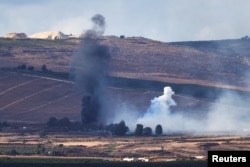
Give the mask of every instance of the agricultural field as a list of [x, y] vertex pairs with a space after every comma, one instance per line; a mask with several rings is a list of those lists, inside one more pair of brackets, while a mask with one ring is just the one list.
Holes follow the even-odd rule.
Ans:
[[[187, 134], [170, 133], [166, 135], [154, 136], [135, 136], [130, 133], [123, 137], [116, 136], [104, 131], [88, 130], [52, 129], [48, 129], [46, 123], [51, 117], [62, 118], [67, 117], [71, 122], [81, 122], [82, 99], [85, 94], [76, 82], [68, 77], [71, 69], [70, 65], [71, 57], [79, 50], [79, 39], [49, 41], [45, 40], [12, 40], [0, 39], [0, 62], [0, 123], [7, 122], [7, 126], [0, 129], [0, 165], [7, 163], [14, 165], [20, 162], [32, 164], [32, 159], [40, 162], [39, 158], [45, 158], [50, 166], [60, 166], [58, 158], [67, 159], [76, 158], [82, 160], [79, 164], [70, 164], [69, 166], [77, 166], [88, 163], [97, 166], [104, 165], [107, 160], [107, 166], [116, 166], [108, 161], [120, 161], [124, 158], [141, 157], [149, 159], [148, 166], [152, 166], [151, 162], [165, 162], [157, 166], [178, 166], [177, 162], [184, 166], [204, 166], [207, 158], [207, 150], [249, 150], [250, 146], [248, 128], [242, 133], [242, 128], [239, 136], [225, 133], [204, 133], [199, 135], [191, 133]], [[122, 39], [113, 36], [96, 38], [99, 43], [108, 47], [111, 55], [109, 77], [117, 77], [115, 81], [107, 86], [107, 91], [111, 93], [112, 98], [120, 102], [117, 106], [127, 105], [133, 111], [145, 113], [150, 105], [152, 99], [161, 95], [164, 86], [171, 86], [175, 92], [172, 99], [179, 105], [171, 107], [171, 112], [179, 111], [184, 116], [202, 118], [206, 116], [205, 111], [209, 110], [223, 91], [232, 91], [244, 95], [250, 95], [249, 78], [243, 72], [249, 70], [249, 40], [202, 41], [198, 43], [194, 42], [165, 43], [143, 38], [130, 38]], [[16, 67], [23, 65], [34, 66], [35, 71], [21, 70]], [[248, 112], [248, 108], [240, 106], [232, 106], [237, 112], [239, 108]], [[48, 68], [47, 73], [43, 73], [40, 69], [44, 64]], [[125, 163], [125, 165], [140, 166], [140, 164]], [[53, 74], [61, 74], [60, 77]], [[130, 131], [135, 129], [136, 124]], [[216, 50], [214, 45], [218, 46]], [[232, 108], [229, 104], [228, 108]]]
[[28, 156], [40, 155], [47, 157], [55, 157], [59, 156], [86, 158], [92, 159], [94, 158], [113, 161], [122, 161], [123, 158], [128, 157], [144, 157], [148, 158], [150, 162], [167, 161], [192, 160], [196, 161], [201, 160], [207, 160], [207, 150], [249, 150], [250, 148], [249, 135], [174, 135], [143, 137], [128, 136], [124, 137], [117, 137], [106, 134], [104, 135], [71, 132], [49, 133], [44, 137], [39, 136], [39, 134], [35, 132], [31, 133], [26, 130], [22, 133], [1, 133], [0, 147], [0, 154], [4, 155]]
[[[0, 121], [26, 122], [35, 123], [45, 123], [51, 117], [55, 117], [59, 118], [66, 117], [73, 121], [80, 121], [81, 102], [84, 92], [77, 88], [74, 82], [68, 80], [28, 74], [18, 72], [0, 71], [0, 115], [1, 113]], [[136, 106], [141, 112], [145, 111], [150, 104], [150, 100], [160, 95], [161, 91], [151, 91], [143, 89], [128, 88], [110, 87], [108, 89], [115, 98], [120, 98], [127, 103]], [[189, 111], [198, 106], [210, 106], [209, 102], [198, 98], [194, 98], [189, 96], [175, 94], [174, 99], [180, 104], [175, 109], [185, 108], [189, 107]]]

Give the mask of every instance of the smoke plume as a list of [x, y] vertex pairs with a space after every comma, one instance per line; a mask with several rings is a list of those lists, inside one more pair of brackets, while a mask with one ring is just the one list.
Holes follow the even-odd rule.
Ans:
[[101, 14], [97, 14], [92, 17], [93, 28], [89, 30], [84, 34], [79, 47], [76, 51], [71, 60], [71, 64], [72, 74], [74, 77], [78, 87], [79, 88], [84, 91], [84, 96], [82, 100], [82, 121], [85, 123], [101, 123], [104, 121], [102, 115], [106, 115], [104, 113], [107, 107], [108, 101], [108, 93], [106, 89], [106, 79], [109, 72], [109, 67], [110, 55], [107, 47], [98, 43], [98, 39], [96, 39], [99, 35], [103, 35], [105, 27], [105, 19]]
[[153, 99], [150, 105], [143, 115], [131, 104], [127, 104], [124, 100], [119, 106], [115, 104], [109, 93], [107, 89], [107, 76], [109, 72], [110, 55], [107, 47], [98, 43], [98, 39], [97, 37], [104, 34], [105, 26], [105, 19], [102, 15], [98, 14], [91, 18], [93, 24], [92, 28], [84, 33], [80, 46], [72, 57], [71, 62], [72, 75], [73, 75], [79, 88], [84, 91], [84, 96], [82, 100], [82, 121], [87, 124], [92, 123], [110, 123], [117, 122], [124, 120], [132, 132], [135, 128], [136, 124], [142, 124], [151, 128], [154, 129], [157, 124], [161, 124], [163, 128], [164, 133], [186, 133], [225, 132], [241, 133], [249, 128], [250, 128], [249, 104], [247, 103], [250, 99], [244, 98], [236, 94], [228, 93], [224, 93], [217, 101], [210, 105], [211, 107], [206, 111], [201, 111], [205, 114], [200, 118], [190, 116], [183, 111], [178, 111], [172, 112], [171, 110], [173, 106], [177, 105], [173, 99], [174, 91], [169, 87], [165, 87], [162, 95]]
[[91, 19], [91, 20], [93, 24], [92, 29], [86, 31], [85, 34], [87, 36], [99, 36], [104, 34], [105, 30], [106, 22], [105, 24], [105, 19], [102, 15], [98, 14], [94, 15]]
[[[157, 124], [161, 124], [163, 128], [164, 134], [173, 133], [197, 133], [201, 134], [219, 132], [236, 134], [240, 134], [245, 133], [248, 131], [250, 132], [250, 127], [249, 104], [246, 103], [250, 99], [243, 98], [239, 95], [226, 92], [214, 103], [210, 105], [212, 106], [208, 110], [204, 111], [203, 117], [196, 117], [190, 116], [183, 111], [178, 111], [172, 112], [171, 110], [173, 106], [177, 105], [172, 97], [174, 94], [173, 90], [169, 87], [165, 87], [164, 90], [163, 95], [156, 97], [152, 100], [150, 105], [147, 110], [143, 115], [139, 115], [137, 112], [129, 113], [125, 113], [132, 110], [130, 109], [124, 110], [127, 112], [120, 112], [124, 120], [133, 120], [126, 122], [132, 132], [135, 128], [136, 124], [142, 124], [146, 127], [151, 127], [153, 130]], [[114, 119], [117, 121], [121, 118], [118, 116]]]

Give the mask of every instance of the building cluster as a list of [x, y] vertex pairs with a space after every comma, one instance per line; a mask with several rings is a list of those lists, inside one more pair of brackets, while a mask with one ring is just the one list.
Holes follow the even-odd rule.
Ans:
[[9, 33], [5, 35], [5, 38], [14, 39], [48, 39], [53, 40], [60, 39], [77, 38], [81, 37], [80, 36], [76, 36], [71, 34], [69, 35], [67, 35], [59, 31], [47, 31], [45, 32], [40, 32], [33, 34], [29, 36], [28, 36], [24, 33]]

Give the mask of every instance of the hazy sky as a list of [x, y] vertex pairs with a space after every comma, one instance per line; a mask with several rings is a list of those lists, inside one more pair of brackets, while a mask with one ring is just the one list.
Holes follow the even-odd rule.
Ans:
[[0, 0], [0, 36], [5, 36], [6, 33], [13, 32], [24, 32], [28, 35], [38, 32], [45, 31], [59, 30], [67, 34], [79, 34], [91, 27], [90, 18], [97, 13], [102, 14], [106, 19], [106, 28], [105, 35], [143, 36], [144, 37], [167, 42], [175, 41], [203, 40], [241, 38], [241, 36], [250, 35], [250, 0]]

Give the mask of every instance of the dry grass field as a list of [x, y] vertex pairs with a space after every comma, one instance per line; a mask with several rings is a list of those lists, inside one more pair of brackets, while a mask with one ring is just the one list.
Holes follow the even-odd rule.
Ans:
[[151, 161], [160, 161], [200, 159], [206, 160], [207, 156], [207, 150], [250, 150], [250, 136], [246, 134], [241, 136], [227, 135], [176, 135], [152, 137], [136, 137], [132, 136], [122, 137], [91, 135], [79, 133], [71, 134], [60, 133], [54, 134], [48, 134], [46, 137], [42, 138], [35, 134], [25, 134], [19, 135], [15, 133], [1, 133], [0, 145], [1, 145], [0, 153], [3, 154], [3, 148], [7, 146], [11, 149], [16, 149], [20, 156], [22, 155], [22, 151], [28, 148], [36, 148], [39, 143], [46, 149], [44, 155], [48, 156], [48, 152], [56, 150], [62, 153], [62, 155], [66, 155], [70, 157], [94, 157], [121, 161], [120, 160], [125, 157], [147, 157]]

